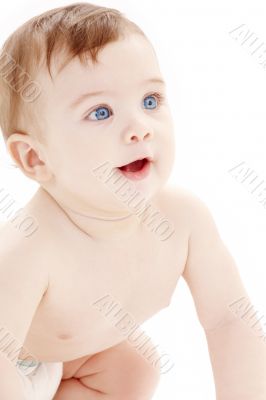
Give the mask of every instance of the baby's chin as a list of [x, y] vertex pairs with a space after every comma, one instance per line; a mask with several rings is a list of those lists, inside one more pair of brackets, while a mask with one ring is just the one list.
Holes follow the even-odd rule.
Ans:
[[170, 172], [169, 160], [149, 160], [141, 159], [129, 166], [126, 163], [125, 166], [109, 166], [104, 164], [94, 170], [92, 179], [86, 180], [86, 177], [82, 176], [83, 184], [79, 178], [72, 176], [68, 176], [66, 180], [57, 181], [56, 190], [50, 191], [53, 197], [74, 211], [80, 212], [84, 215], [91, 215], [91, 210], [95, 210], [95, 217], [98, 209], [107, 215], [126, 215], [127, 212], [134, 212], [144, 208], [159, 194], [166, 183]]

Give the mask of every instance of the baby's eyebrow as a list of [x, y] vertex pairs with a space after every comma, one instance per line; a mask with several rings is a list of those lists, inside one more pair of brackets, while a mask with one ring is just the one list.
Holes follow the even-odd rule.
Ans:
[[[96, 91], [82, 94], [72, 102], [69, 106], [70, 109], [74, 109], [75, 108], [79, 105], [85, 100], [90, 97], [97, 96], [106, 93], [113, 93], [113, 91], [109, 90], [103, 90], [99, 91]], [[164, 80], [160, 78], [154, 77], [156, 78], [150, 78], [145, 80], [140, 83], [143, 85], [149, 83], [159, 83], [165, 86], [166, 85]]]

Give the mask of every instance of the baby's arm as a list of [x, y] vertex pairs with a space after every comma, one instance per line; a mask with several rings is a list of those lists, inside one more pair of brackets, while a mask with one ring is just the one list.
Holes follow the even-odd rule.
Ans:
[[[204, 329], [208, 345], [215, 381], [217, 400], [266, 400], [266, 337], [256, 317], [251, 321], [253, 326], [257, 321], [256, 330], [252, 328], [233, 312], [241, 302], [251, 303], [243, 284], [234, 260], [223, 243], [211, 214], [205, 204], [196, 196], [188, 194], [186, 201], [187, 217], [191, 226], [188, 256], [183, 276], [191, 292], [200, 322]], [[260, 328], [260, 335], [257, 334]]]
[[[0, 380], [0, 399], [19, 400], [24, 399], [22, 383], [15, 366], [18, 356], [21, 351], [34, 314], [41, 299], [49, 283], [41, 263], [35, 264], [25, 259], [27, 255], [30, 259], [30, 253], [18, 249], [11, 245], [9, 249], [3, 249], [3, 239], [0, 248], [0, 327], [1, 337], [0, 360], [0, 369], [1, 373]], [[23, 358], [29, 357], [35, 359], [34, 355], [27, 353], [27, 349], [23, 350]]]

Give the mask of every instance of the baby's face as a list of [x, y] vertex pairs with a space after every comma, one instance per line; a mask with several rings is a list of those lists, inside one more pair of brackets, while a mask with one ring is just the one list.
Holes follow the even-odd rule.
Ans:
[[[72, 207], [90, 213], [96, 210], [120, 211], [126, 208], [106, 184], [99, 180], [93, 172], [95, 168], [107, 162], [113, 168], [127, 164], [143, 155], [151, 156], [153, 160], [150, 166], [150, 172], [145, 178], [130, 182], [148, 199], [155, 195], [168, 179], [174, 162], [175, 148], [173, 123], [167, 100], [160, 102], [155, 93], [166, 96], [166, 90], [160, 70], [152, 45], [139, 35], [132, 35], [126, 39], [108, 44], [99, 54], [100, 64], [83, 66], [76, 57], [58, 75], [54, 75], [54, 83], [49, 77], [48, 73], [40, 76], [41, 83], [44, 89], [41, 96], [42, 106], [39, 111], [44, 117], [42, 129], [46, 138], [46, 145], [42, 147], [54, 178], [42, 185], [54, 196]], [[102, 92], [94, 95], [91, 92]]]

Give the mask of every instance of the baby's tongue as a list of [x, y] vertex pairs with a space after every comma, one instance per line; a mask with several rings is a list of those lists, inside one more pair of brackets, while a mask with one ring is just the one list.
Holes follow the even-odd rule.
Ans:
[[143, 166], [145, 162], [145, 160], [138, 160], [126, 165], [119, 168], [120, 169], [124, 171], [131, 172], [136, 172], [142, 169]]

